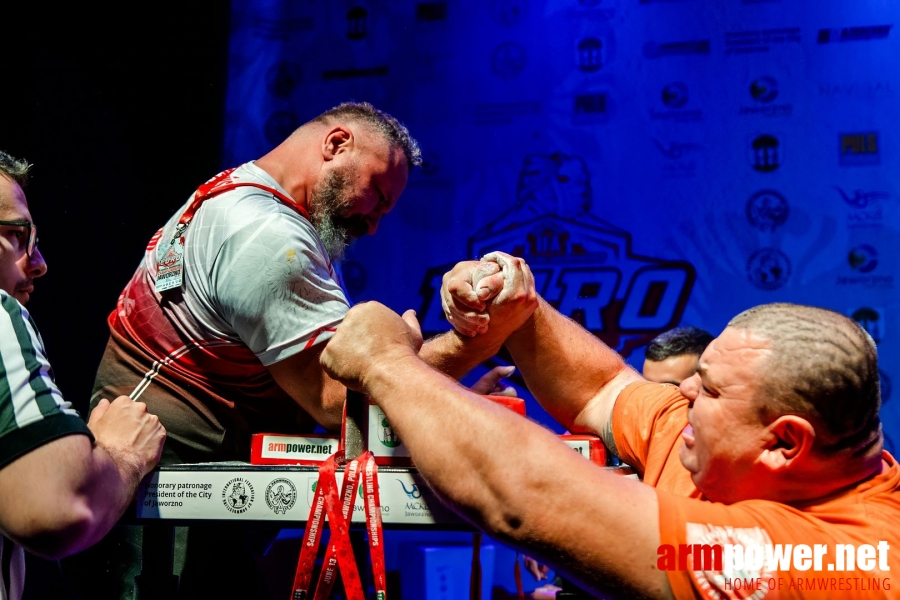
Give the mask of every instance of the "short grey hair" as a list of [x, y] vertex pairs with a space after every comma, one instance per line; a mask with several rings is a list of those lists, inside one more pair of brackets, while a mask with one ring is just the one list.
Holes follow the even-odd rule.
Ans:
[[392, 116], [376, 108], [368, 102], [344, 102], [322, 113], [311, 122], [330, 123], [335, 119], [344, 118], [360, 121], [371, 126], [382, 134], [392, 144], [402, 149], [407, 160], [408, 168], [422, 164], [422, 154], [418, 143], [410, 134], [407, 128]]
[[764, 361], [758, 396], [765, 411], [773, 419], [785, 414], [795, 414], [810, 420], [817, 432], [816, 446], [825, 453], [843, 450], [863, 452], [882, 440], [879, 412], [881, 403], [880, 385], [876, 346], [870, 335], [852, 319], [831, 310], [787, 303], [775, 303], [754, 307], [739, 314], [728, 323], [729, 327], [754, 333], [770, 342], [773, 353]]

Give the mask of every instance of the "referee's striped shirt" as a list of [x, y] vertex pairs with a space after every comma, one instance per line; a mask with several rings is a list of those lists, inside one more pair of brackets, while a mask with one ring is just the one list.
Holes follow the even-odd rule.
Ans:
[[[4, 291], [0, 290], [0, 394], [0, 469], [32, 450], [61, 437], [74, 434], [88, 435], [93, 440], [90, 431], [69, 402], [65, 401], [55, 383], [40, 335], [28, 312], [19, 302]], [[24, 576], [24, 558], [19, 547], [6, 541], [0, 535], [0, 600], [20, 598]]]
[[0, 391], [0, 469], [22, 455], [57, 438], [73, 434], [91, 435], [86, 425], [69, 403], [64, 400], [54, 381], [51, 367], [47, 359], [42, 340], [34, 323], [26, 309], [15, 299], [4, 291], [0, 290]]

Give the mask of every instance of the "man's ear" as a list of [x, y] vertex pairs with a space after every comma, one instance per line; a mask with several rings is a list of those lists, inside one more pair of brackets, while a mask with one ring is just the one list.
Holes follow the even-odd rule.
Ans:
[[324, 161], [329, 161], [339, 154], [350, 149], [354, 141], [353, 134], [351, 130], [347, 127], [342, 125], [336, 125], [329, 130], [324, 138], [322, 148]]
[[767, 427], [767, 440], [766, 445], [760, 457], [763, 464], [773, 471], [782, 470], [804, 460], [812, 451], [815, 442], [816, 434], [812, 425], [805, 419], [796, 415], [782, 415]]

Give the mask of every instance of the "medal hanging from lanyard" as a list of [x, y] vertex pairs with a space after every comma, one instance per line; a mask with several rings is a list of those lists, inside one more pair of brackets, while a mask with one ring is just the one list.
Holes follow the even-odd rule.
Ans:
[[176, 225], [174, 234], [168, 245], [160, 244], [157, 248], [157, 274], [154, 287], [158, 293], [177, 288], [183, 284], [184, 273], [185, 233], [199, 207], [207, 200], [221, 193], [240, 187], [255, 187], [266, 191], [300, 214], [304, 219], [309, 220], [308, 212], [288, 196], [268, 186], [251, 182], [233, 182], [231, 179], [233, 168], [220, 173], [199, 187], [195, 193], [193, 200]]

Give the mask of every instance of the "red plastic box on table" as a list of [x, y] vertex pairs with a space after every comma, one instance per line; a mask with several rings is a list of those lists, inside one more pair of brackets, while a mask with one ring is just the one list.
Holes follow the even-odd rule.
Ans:
[[257, 433], [252, 435], [250, 463], [256, 465], [318, 465], [337, 451], [340, 441], [340, 436], [333, 434], [305, 434], [301, 435], [285, 434]]
[[563, 434], [558, 437], [576, 451], [586, 458], [601, 466], [606, 466], [608, 458], [607, 451], [602, 441], [598, 436], [573, 434]]

